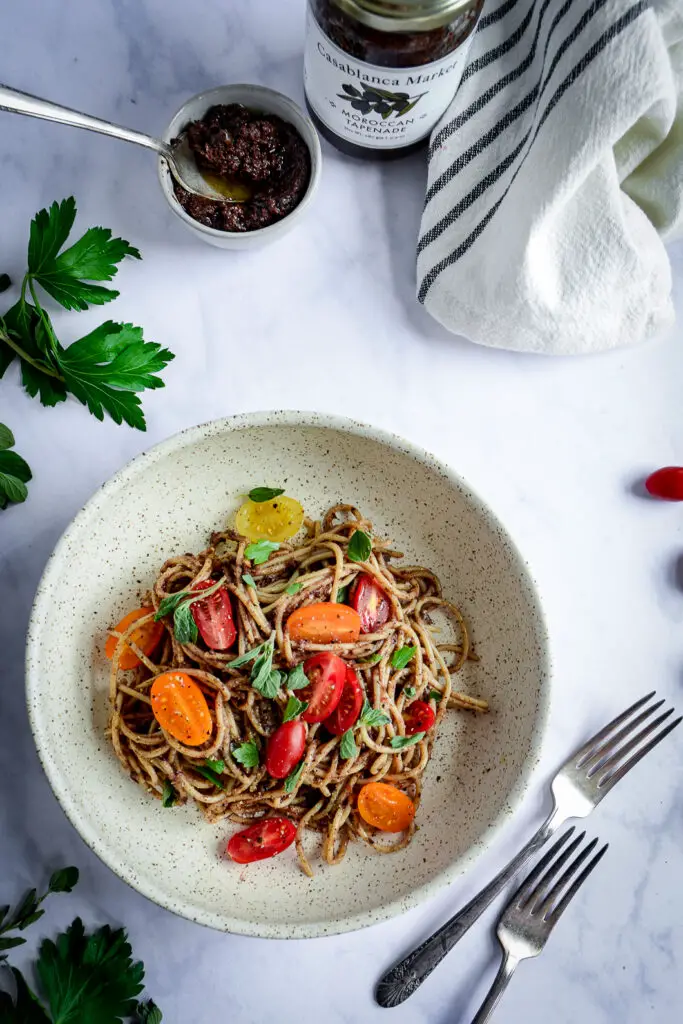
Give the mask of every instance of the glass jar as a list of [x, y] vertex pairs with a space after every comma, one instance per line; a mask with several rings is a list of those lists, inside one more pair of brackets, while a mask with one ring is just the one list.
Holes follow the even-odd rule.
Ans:
[[382, 157], [402, 155], [422, 145], [456, 93], [464, 67], [467, 52], [484, 0], [308, 0], [304, 72], [306, 99], [310, 113], [322, 134], [337, 147], [352, 155]]

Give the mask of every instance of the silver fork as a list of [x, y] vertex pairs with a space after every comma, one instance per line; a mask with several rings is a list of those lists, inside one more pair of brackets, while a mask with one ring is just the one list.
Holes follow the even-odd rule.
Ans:
[[503, 952], [503, 959], [497, 975], [472, 1024], [485, 1024], [490, 1018], [513, 974], [521, 960], [537, 956], [541, 953], [556, 923], [583, 883], [607, 851], [608, 844], [604, 845], [577, 875], [577, 873], [599, 841], [594, 839], [586, 845], [562, 874], [562, 869], [584, 838], [586, 832], [580, 833], [555, 861], [554, 859], [574, 831], [571, 827], [540, 861], [508, 903], [499, 919], [497, 933]]
[[664, 699], [650, 703], [655, 694], [653, 690], [604, 727], [566, 761], [552, 781], [553, 809], [538, 831], [492, 882], [435, 933], [382, 976], [377, 986], [375, 997], [380, 1005], [386, 1007], [396, 1006], [410, 996], [429, 975], [476, 920], [529, 860], [568, 819], [587, 816], [620, 779], [682, 721], [681, 717], [658, 729], [673, 713], [673, 708], [651, 717], [664, 703]]

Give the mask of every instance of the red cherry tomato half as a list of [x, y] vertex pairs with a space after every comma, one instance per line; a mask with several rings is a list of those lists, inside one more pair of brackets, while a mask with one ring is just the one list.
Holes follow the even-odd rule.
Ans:
[[364, 697], [363, 691], [356, 674], [352, 666], [347, 666], [344, 684], [340, 701], [336, 708], [325, 720], [325, 727], [334, 735], [341, 735], [354, 725], [360, 716]]
[[298, 697], [309, 704], [302, 716], [303, 720], [310, 723], [323, 721], [335, 710], [341, 699], [346, 677], [347, 665], [341, 658], [330, 652], [322, 652], [307, 659], [303, 664], [303, 670], [309, 681], [309, 685], [301, 690]]
[[664, 500], [677, 501], [683, 501], [683, 467], [670, 466], [662, 468], [653, 473], [646, 479], [645, 484], [647, 491], [653, 496]]
[[227, 852], [233, 861], [240, 864], [245, 864], [269, 858], [281, 853], [295, 841], [297, 829], [295, 822], [283, 817], [275, 817], [260, 821], [239, 832], [232, 837], [227, 845]]
[[361, 626], [361, 633], [374, 633], [389, 620], [391, 613], [391, 603], [385, 592], [371, 575], [362, 572], [356, 577], [349, 593], [349, 603], [357, 612], [360, 618]]
[[[234, 621], [232, 604], [229, 593], [225, 588], [220, 588], [205, 599], [196, 601], [190, 606], [191, 613], [199, 632], [207, 647], [213, 650], [228, 650], [235, 641], [237, 633]], [[194, 585], [192, 593], [212, 587], [215, 581], [203, 581]]]
[[428, 703], [418, 700], [412, 702], [404, 712], [404, 717], [405, 731], [407, 735], [413, 735], [420, 732], [427, 732], [434, 724], [436, 716], [434, 711]]
[[297, 719], [281, 724], [268, 740], [266, 755], [266, 768], [271, 777], [278, 779], [286, 778], [293, 770], [301, 758], [306, 744], [307, 729], [303, 721]]

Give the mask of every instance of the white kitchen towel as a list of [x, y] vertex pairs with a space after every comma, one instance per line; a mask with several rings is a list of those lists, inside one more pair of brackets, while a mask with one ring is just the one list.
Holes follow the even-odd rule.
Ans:
[[683, 225], [683, 0], [503, 0], [487, 0], [469, 52], [463, 79], [453, 103], [433, 132], [429, 153], [428, 186], [418, 248], [418, 297], [430, 313], [450, 330], [483, 345], [550, 354], [586, 353], [637, 343], [672, 323], [670, 267], [662, 239], [673, 238]]

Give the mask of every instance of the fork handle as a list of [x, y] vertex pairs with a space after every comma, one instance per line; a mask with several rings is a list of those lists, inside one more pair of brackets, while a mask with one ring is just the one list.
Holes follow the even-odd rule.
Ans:
[[512, 860], [480, 893], [430, 937], [382, 976], [377, 986], [375, 994], [376, 1001], [383, 1007], [396, 1006], [412, 995], [458, 941], [513, 878], [550, 837], [567, 819], [567, 815], [560, 815], [556, 807], [537, 832]]
[[519, 962], [519, 960], [506, 953], [503, 959], [495, 979], [485, 999], [471, 1024], [486, 1024], [500, 1000]]

